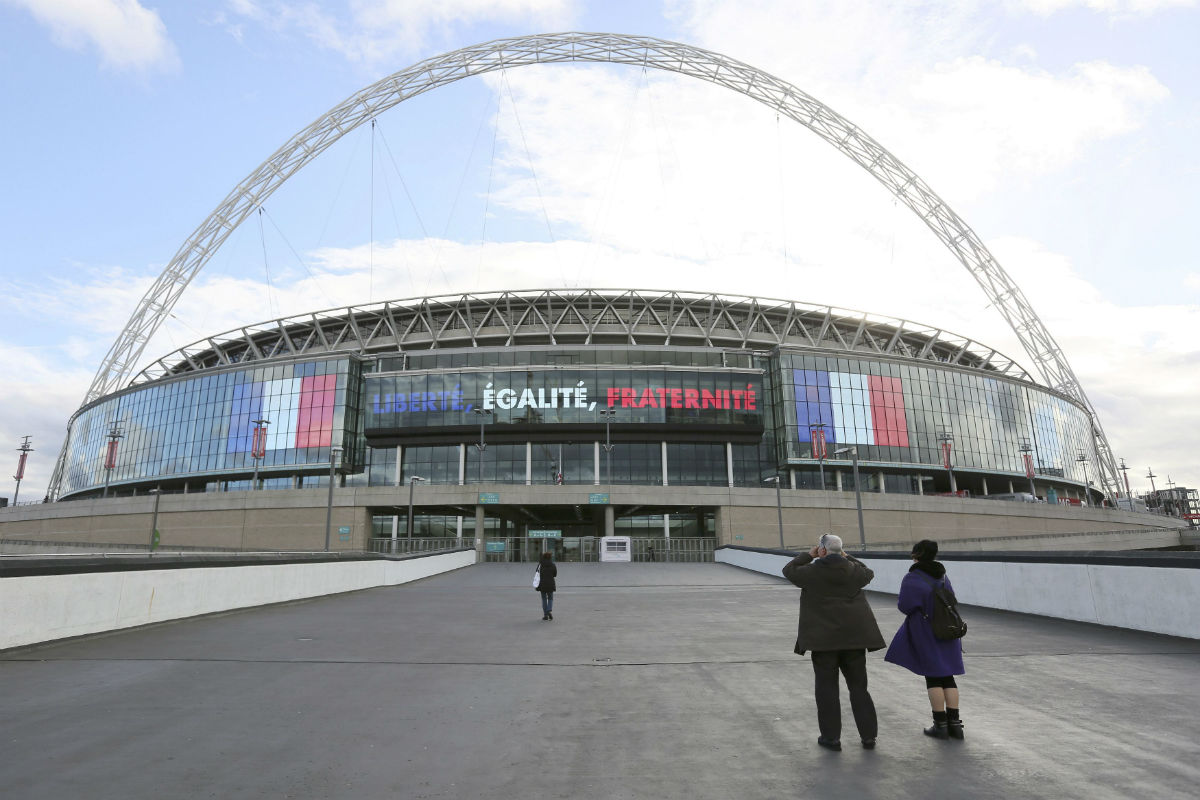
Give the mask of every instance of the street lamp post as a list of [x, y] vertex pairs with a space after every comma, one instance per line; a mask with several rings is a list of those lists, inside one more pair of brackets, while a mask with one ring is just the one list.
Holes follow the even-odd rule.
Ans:
[[114, 419], [107, 434], [108, 442], [104, 465], [106, 471], [104, 488], [102, 497], [107, 497], [110, 483], [111, 473], [116, 464], [117, 447], [119, 439], [124, 438], [124, 433], [120, 426], [120, 419]]
[[29, 443], [32, 436], [26, 435], [20, 447], [16, 449], [21, 453], [19, 459], [16, 474], [13, 476], [16, 482], [13, 500], [13, 506], [17, 505], [19, 494], [20, 485], [23, 478], [28, 454], [34, 450]]
[[343, 451], [343, 447], [337, 446], [331, 447], [329, 485], [327, 505], [327, 514], [325, 530], [325, 540], [324, 549], [327, 553], [330, 548], [330, 537], [333, 491], [336, 477], [335, 472], [339, 457]]
[[476, 445], [479, 452], [478, 483], [482, 484], [483, 480], [483, 461], [486, 444], [484, 436], [484, 426], [486, 418], [494, 413], [489, 409], [483, 409], [476, 407], [473, 412], [479, 416], [480, 433], [479, 437], [479, 441]]
[[1034, 481], [1034, 470], [1032, 456], [1033, 448], [1028, 438], [1022, 438], [1019, 445], [1019, 449], [1022, 453], [1027, 476], [1029, 480], [1031, 494], [1035, 500], [1037, 496]]
[[826, 488], [823, 467], [823, 462], [827, 452], [824, 430], [825, 423], [814, 423], [809, 425], [810, 431], [810, 444], [819, 464], [820, 482], [821, 489], [823, 492]]
[[1077, 451], [1076, 462], [1081, 464], [1084, 474], [1085, 506], [1091, 506], [1090, 489], [1090, 482], [1088, 478], [1088, 473], [1087, 464], [1089, 459], [1085, 451], [1081, 449]]
[[611, 485], [611, 452], [614, 446], [611, 444], [610, 431], [611, 420], [616, 413], [616, 409], [602, 409], [598, 412], [605, 420], [605, 427], [606, 435], [605, 442], [603, 446], [606, 456], [606, 484]]
[[[423, 483], [426, 479], [422, 477], [413, 475], [409, 478], [410, 487], [407, 518], [407, 537], [411, 543], [413, 537], [414, 517], [414, 491], [415, 483], [419, 481]], [[393, 543], [393, 553], [395, 549], [395, 545]]]
[[953, 436], [950, 431], [944, 430], [937, 435], [937, 439], [941, 445], [943, 456], [944, 465], [948, 472], [951, 493], [957, 495], [957, 489], [956, 480], [953, 472], [951, 455], [953, 442]]
[[157, 519], [159, 511], [159, 503], [162, 492], [161, 488], [157, 487], [148, 491], [154, 495], [154, 503], [152, 517], [152, 522], [150, 531], [149, 550], [151, 554], [158, 546], [159, 536], [157, 530]]
[[251, 456], [254, 462], [254, 472], [251, 490], [258, 489], [259, 467], [260, 461], [265, 458], [266, 446], [266, 426], [270, 424], [270, 421], [264, 418], [253, 420], [255, 427], [252, 441]]
[[852, 469], [855, 487], [855, 493], [858, 519], [858, 523], [860, 534], [860, 547], [865, 552], [866, 546], [865, 531], [861, 499], [861, 491], [858, 467], [858, 457], [856, 447], [837, 449], [834, 454], [839, 455], [847, 453], [851, 454], [852, 460]]
[[772, 482], [775, 484], [777, 499], [778, 526], [779, 530], [780, 549], [784, 549], [784, 543], [783, 522], [781, 500], [781, 480], [779, 475], [764, 479], [764, 482]]
[[1130, 490], [1128, 478], [1128, 468], [1123, 458], [1121, 459], [1120, 470], [1123, 473], [1124, 483], [1126, 491], [1125, 495], [1129, 505], [1128, 511], [1133, 511], [1132, 500], [1132, 496]]

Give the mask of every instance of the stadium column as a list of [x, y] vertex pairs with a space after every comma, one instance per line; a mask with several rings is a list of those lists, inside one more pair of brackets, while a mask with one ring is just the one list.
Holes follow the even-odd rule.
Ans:
[[594, 464], [594, 485], [599, 486], [601, 482], [600, 479], [601, 475], [600, 468], [600, 442], [596, 441], [594, 444], [594, 454], [593, 458]]
[[613, 506], [607, 503], [604, 507], [604, 536], [610, 536], [614, 535], [615, 527], [615, 515]]
[[478, 503], [475, 507], [475, 544], [477, 563], [484, 562], [486, 532], [484, 506]]
[[459, 460], [458, 481], [458, 485], [465, 485], [466, 455], [466, 445], [463, 443], [459, 443]]
[[727, 481], [728, 488], [734, 488], [734, 473], [732, 449], [732, 443], [727, 441], [725, 444], [726, 453]]
[[526, 466], [525, 475], [525, 485], [532, 485], [532, 442], [526, 442], [526, 451], [525, 462]]
[[662, 485], [665, 486], [669, 485], [668, 472], [667, 449], [667, 441], [661, 441], [661, 458], [662, 480]]

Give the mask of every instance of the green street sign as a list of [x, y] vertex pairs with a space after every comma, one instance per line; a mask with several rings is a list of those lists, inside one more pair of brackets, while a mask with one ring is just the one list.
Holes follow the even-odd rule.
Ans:
[[499, 493], [478, 493], [478, 504], [486, 505], [487, 504], [500, 504], [500, 497]]
[[340, 541], [349, 541], [351, 534], [351, 526], [339, 526], [338, 531]]
[[589, 493], [589, 504], [604, 504], [606, 505], [610, 503], [609, 494], [607, 493]]
[[559, 530], [529, 530], [528, 534], [529, 538], [561, 538], [563, 533]]
[[485, 551], [489, 553], [501, 553], [505, 552], [506, 544], [504, 541], [487, 541], [485, 544]]

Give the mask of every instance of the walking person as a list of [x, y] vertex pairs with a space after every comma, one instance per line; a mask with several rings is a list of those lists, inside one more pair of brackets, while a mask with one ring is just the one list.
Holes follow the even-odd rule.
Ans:
[[959, 710], [959, 691], [954, 676], [964, 674], [961, 639], [940, 639], [935, 636], [932, 624], [934, 609], [934, 589], [943, 584], [953, 592], [944, 564], [935, 560], [939, 546], [932, 540], [922, 540], [914, 545], [911, 552], [914, 563], [902, 581], [897, 606], [907, 617], [893, 638], [884, 659], [925, 677], [928, 698], [931, 706], [934, 724], [923, 731], [926, 735], [940, 739], [964, 739]]
[[884, 648], [884, 640], [862, 589], [873, 580], [874, 571], [844, 552], [841, 538], [827, 532], [809, 552], [796, 557], [783, 570], [783, 575], [801, 590], [798, 636], [794, 651], [801, 655], [810, 650], [814, 673], [814, 690], [820, 734], [818, 745], [840, 752], [841, 714], [839, 671], [845, 678], [855, 721], [863, 747], [869, 749], [875, 747], [878, 727], [876, 712], [868, 687], [866, 653]]
[[537, 590], [541, 596], [543, 612], [543, 620], [553, 620], [553, 595], [556, 590], [557, 567], [552, 560], [552, 553], [543, 551], [537, 570], [540, 575]]

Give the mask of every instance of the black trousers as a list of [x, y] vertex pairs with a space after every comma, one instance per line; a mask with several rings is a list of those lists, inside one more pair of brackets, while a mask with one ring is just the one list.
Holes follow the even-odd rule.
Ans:
[[814, 691], [818, 714], [818, 723], [821, 735], [829, 739], [840, 739], [841, 729], [841, 708], [839, 692], [839, 671], [844, 675], [849, 692], [852, 711], [859, 734], [862, 739], [876, 738], [878, 726], [876, 712], [868, 687], [865, 649], [854, 650], [818, 651], [811, 652], [815, 681]]

